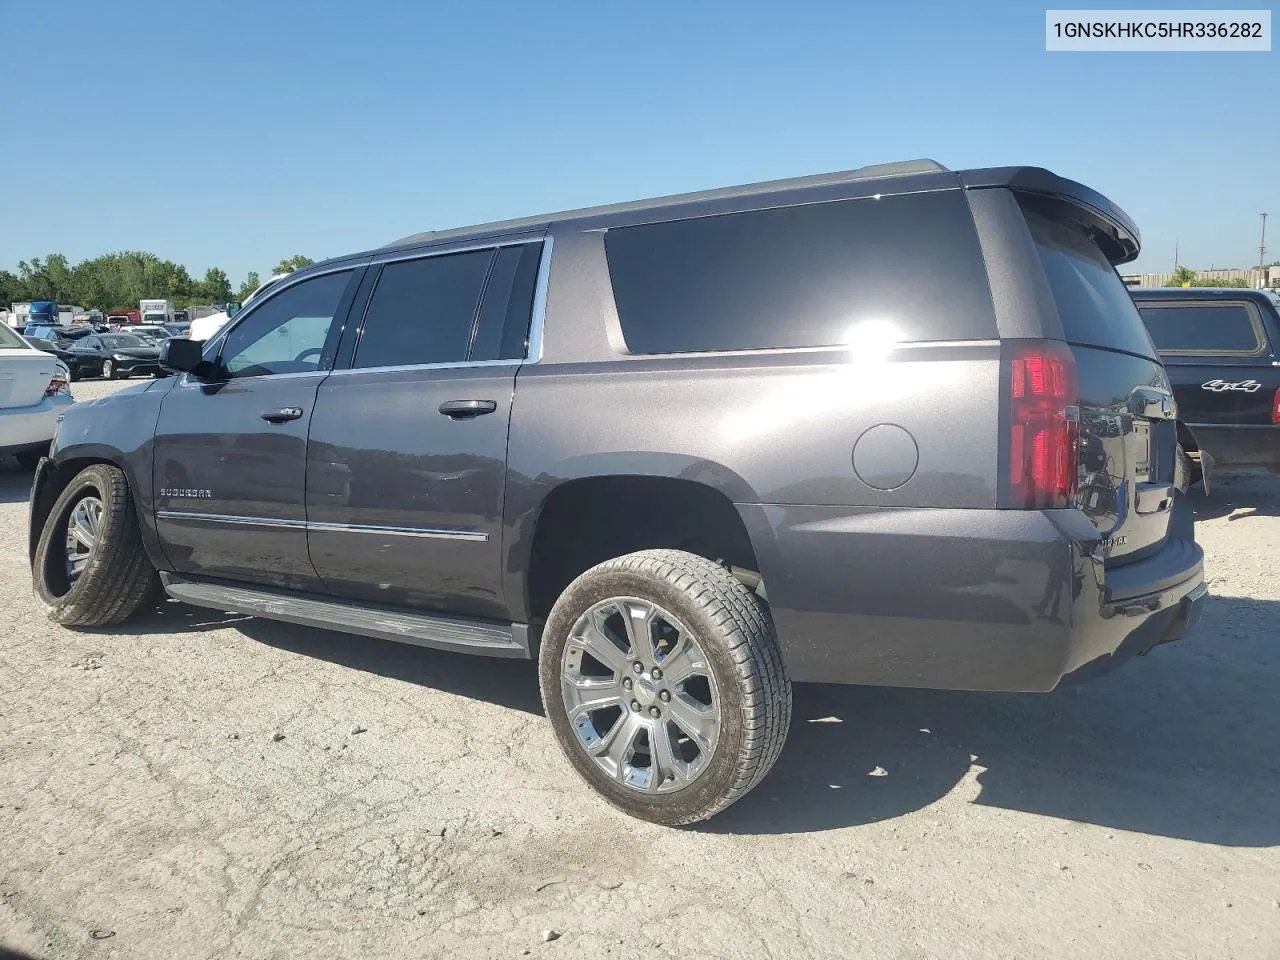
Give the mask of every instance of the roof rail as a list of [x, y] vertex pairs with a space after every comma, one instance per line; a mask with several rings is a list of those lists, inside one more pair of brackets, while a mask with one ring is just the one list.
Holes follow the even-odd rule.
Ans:
[[463, 227], [418, 233], [387, 243], [386, 247], [428, 242], [448, 237], [490, 233], [543, 225], [566, 220], [622, 213], [686, 203], [821, 186], [855, 181], [906, 176], [916, 174], [949, 172], [948, 168], [930, 158], [870, 165], [846, 171], [797, 177], [590, 207]]

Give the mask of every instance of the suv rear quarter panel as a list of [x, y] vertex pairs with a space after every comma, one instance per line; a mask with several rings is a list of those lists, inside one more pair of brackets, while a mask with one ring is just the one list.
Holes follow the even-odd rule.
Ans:
[[[779, 533], [814, 519], [806, 511], [815, 507], [863, 521], [880, 511], [918, 511], [926, 527], [938, 512], [995, 506], [998, 451], [999, 344], [996, 340], [905, 346], [886, 357], [869, 359], [829, 348], [644, 356], [627, 354], [613, 298], [601, 232], [555, 232], [541, 362], [524, 366], [518, 376], [509, 445], [507, 594], [515, 619], [529, 614], [521, 608], [533, 530], [540, 506], [555, 487], [572, 479], [623, 474], [671, 477], [706, 483], [737, 505], [750, 532], [776, 617], [784, 620], [790, 590], [803, 590], [804, 575], [774, 542]], [[886, 423], [902, 429], [913, 437], [917, 463], [908, 480], [892, 489], [878, 489], [861, 480], [852, 462], [855, 443], [871, 428]]]

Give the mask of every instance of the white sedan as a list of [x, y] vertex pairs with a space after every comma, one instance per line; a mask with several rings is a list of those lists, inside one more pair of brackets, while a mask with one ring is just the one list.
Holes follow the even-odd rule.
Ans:
[[74, 403], [69, 387], [70, 377], [67, 367], [54, 356], [31, 346], [9, 326], [0, 326], [0, 456], [14, 455], [24, 467], [34, 467], [47, 450], [56, 431], [59, 413]]

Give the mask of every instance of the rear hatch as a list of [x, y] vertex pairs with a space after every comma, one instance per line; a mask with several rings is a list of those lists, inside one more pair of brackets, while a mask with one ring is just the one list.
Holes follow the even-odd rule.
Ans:
[[1270, 307], [1250, 297], [1217, 292], [1183, 299], [1133, 297], [1170, 373], [1182, 420], [1192, 425], [1269, 426], [1274, 422], [1280, 378], [1270, 331], [1275, 322]]
[[1064, 207], [1024, 199], [1023, 209], [1053, 296], [1074, 365], [1079, 409], [1078, 475], [1072, 500], [1100, 532], [1110, 566], [1136, 560], [1158, 551], [1167, 539], [1172, 515], [1176, 450], [1176, 406], [1165, 369], [1128, 291], [1102, 249], [1090, 238], [1087, 222], [1064, 214]]

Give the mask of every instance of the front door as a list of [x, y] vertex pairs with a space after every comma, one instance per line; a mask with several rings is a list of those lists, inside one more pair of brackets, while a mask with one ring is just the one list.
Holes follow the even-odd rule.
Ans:
[[517, 369], [524, 358], [541, 243], [530, 243], [387, 263], [382, 267], [355, 341], [350, 369], [336, 371], [319, 387], [308, 455], [307, 510], [311, 560], [331, 593], [386, 605], [417, 607], [462, 617], [505, 619], [509, 610], [502, 591], [502, 516], [505, 491], [507, 433]]
[[184, 374], [163, 401], [155, 439], [154, 476], [157, 527], [165, 553], [176, 572], [300, 590], [320, 590], [320, 583], [308, 557], [304, 495], [308, 431], [319, 386], [328, 374], [341, 331], [339, 318], [344, 316], [357, 271], [347, 270], [315, 276], [284, 286], [243, 314], [226, 336], [210, 346], [217, 357], [206, 380]]

